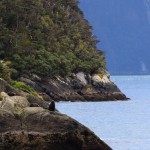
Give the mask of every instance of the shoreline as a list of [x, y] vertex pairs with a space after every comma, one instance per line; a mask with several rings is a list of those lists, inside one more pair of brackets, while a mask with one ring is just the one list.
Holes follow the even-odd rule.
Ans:
[[69, 101], [73, 102], [78, 101], [112, 101], [123, 100], [127, 100], [130, 98], [127, 98], [114, 83], [110, 80], [110, 76], [106, 73], [102, 75], [100, 74], [96, 74], [90, 75], [83, 72], [78, 72], [72, 76], [63, 78], [62, 77], [48, 78], [42, 78], [34, 75], [34, 76], [30, 78], [26, 78], [22, 77], [17, 80], [23, 82], [27, 85], [31, 87], [46, 101], [51, 101], [53, 100], [57, 102], [58, 101]]

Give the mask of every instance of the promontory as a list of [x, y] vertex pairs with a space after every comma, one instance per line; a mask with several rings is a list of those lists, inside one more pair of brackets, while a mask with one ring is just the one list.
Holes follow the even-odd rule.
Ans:
[[[110, 75], [106, 69], [106, 62], [104, 52], [96, 48], [96, 45], [98, 41], [92, 33], [92, 29], [87, 20], [84, 19], [83, 12], [79, 9], [77, 0], [1, 0], [0, 3], [0, 149], [5, 150], [7, 149], [12, 150], [30, 150], [32, 149], [41, 150], [111, 150], [112, 149], [87, 128], [68, 116], [60, 113], [55, 107], [55, 101], [105, 101], [126, 100], [126, 97], [110, 79]], [[52, 100], [51, 107], [48, 105]]]
[[45, 100], [49, 101], [53, 100], [58, 101], [92, 101], [115, 100], [125, 100], [126, 97], [109, 78], [109, 74], [106, 70], [106, 62], [103, 51], [97, 49], [96, 45], [98, 41], [92, 33], [92, 29], [87, 20], [84, 19], [83, 12], [79, 9], [77, 0], [23, 0], [1, 0], [0, 5], [0, 71], [0, 77], [3, 78], [15, 87], [20, 88], [27, 92], [31, 92], [28, 88], [24, 89], [23, 83], [31, 87]]

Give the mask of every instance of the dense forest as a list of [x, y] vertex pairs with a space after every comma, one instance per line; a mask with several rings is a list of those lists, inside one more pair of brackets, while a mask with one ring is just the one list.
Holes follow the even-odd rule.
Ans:
[[83, 71], [89, 73], [94, 73], [98, 68], [105, 69], [105, 61], [103, 52], [97, 49], [96, 45], [98, 41], [92, 33], [92, 28], [84, 18], [83, 13], [78, 7], [78, 0], [1, 0], [0, 3], [0, 70], [0, 77], [9, 78], [11, 72], [14, 79], [22, 75], [27, 75], [29, 76], [34, 73], [35, 74], [46, 77], [51, 77], [59, 75], [61, 76], [65, 76], [69, 75], [74, 72]]

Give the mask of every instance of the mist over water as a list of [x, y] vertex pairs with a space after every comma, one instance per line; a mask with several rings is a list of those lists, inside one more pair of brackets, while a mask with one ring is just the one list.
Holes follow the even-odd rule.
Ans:
[[112, 79], [120, 88], [131, 100], [127, 101], [105, 102], [88, 102], [80, 103], [82, 102], [70, 103], [57, 103], [56, 106], [58, 110], [70, 116], [86, 126], [96, 133], [95, 134], [105, 141], [109, 145], [115, 150], [150, 150], [150, 83], [150, 76], [113, 76]]

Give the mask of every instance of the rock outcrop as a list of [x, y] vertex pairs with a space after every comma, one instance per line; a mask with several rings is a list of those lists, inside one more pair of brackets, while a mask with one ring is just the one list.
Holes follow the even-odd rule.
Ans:
[[[32, 149], [37, 150], [46, 150], [50, 149], [55, 150], [111, 150], [111, 148], [101, 140], [92, 132], [84, 126], [79, 123], [73, 119], [67, 116], [56, 111], [50, 111], [42, 107], [30, 107], [30, 103], [26, 97], [16, 96], [8, 96], [5, 92], [1, 92], [0, 115], [0, 149], [3, 150], [9, 149], [10, 150], [25, 150], [23, 149], [30, 150]], [[48, 108], [48, 102], [47, 105]]]
[[101, 72], [96, 74], [90, 75], [91, 74], [86, 74], [83, 72], [78, 72], [77, 74], [73, 74], [72, 76], [64, 78], [60, 77], [56, 77], [52, 79], [47, 78], [35, 78], [35, 77], [28, 79], [22, 77], [19, 80], [34, 88], [43, 98], [44, 100], [49, 101], [55, 100], [56, 101], [103, 101], [122, 100], [126, 100], [127, 98], [119, 89], [110, 79], [109, 76], [110, 76], [106, 71], [102, 73]]
[[1, 78], [0, 79], [0, 92], [6, 91], [4, 92], [6, 92], [10, 95], [15, 95], [19, 94], [19, 91], [18, 91], [11, 86], [4, 80]]

